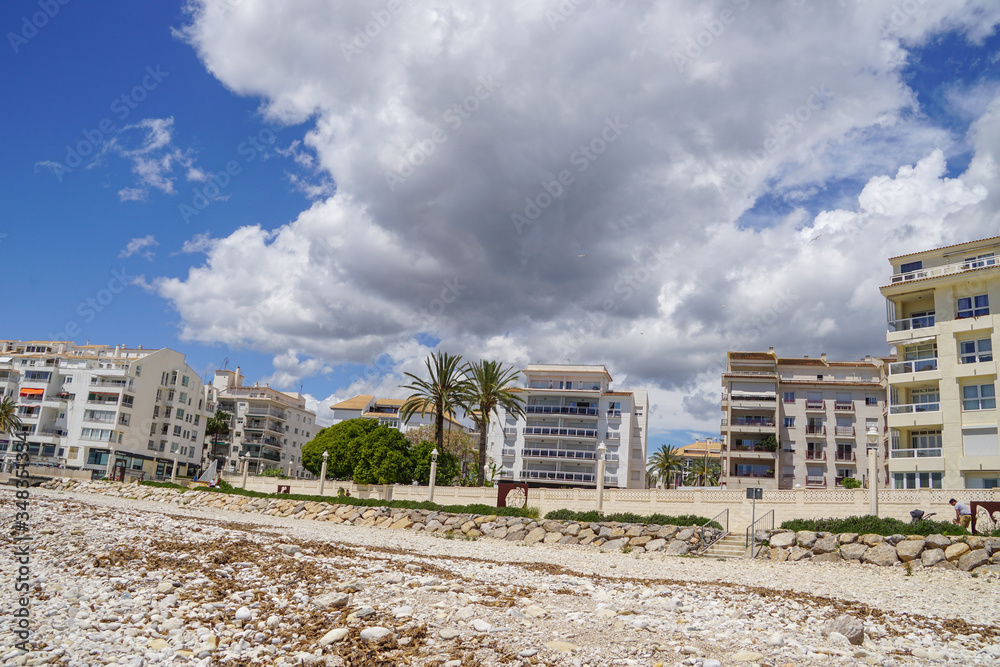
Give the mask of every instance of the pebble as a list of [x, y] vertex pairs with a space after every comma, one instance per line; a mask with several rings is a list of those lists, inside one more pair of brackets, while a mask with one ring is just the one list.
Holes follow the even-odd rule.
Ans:
[[372, 642], [380, 640], [394, 633], [393, 631], [387, 628], [380, 626], [374, 626], [372, 627], [368, 627], [361, 631], [360, 636], [361, 640]]

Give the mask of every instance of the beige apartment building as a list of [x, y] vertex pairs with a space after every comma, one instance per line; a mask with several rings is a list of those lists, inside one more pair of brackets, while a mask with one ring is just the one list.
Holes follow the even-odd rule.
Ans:
[[[381, 424], [403, 432], [425, 426], [434, 426], [437, 421], [433, 412], [425, 412], [422, 416], [419, 411], [411, 415], [405, 422], [400, 419], [400, 411], [406, 399], [380, 398], [370, 395], [358, 395], [330, 406], [333, 414], [333, 423], [336, 424], [349, 419], [364, 418], [376, 420]], [[465, 432], [469, 430], [453, 417], [445, 416], [444, 423], [445, 430], [460, 430]]]
[[867, 433], [874, 427], [879, 435], [880, 468], [885, 460], [885, 416], [886, 396], [883, 360], [869, 357], [859, 361], [830, 361], [824, 354], [817, 358], [780, 358], [770, 347], [768, 352], [728, 352], [726, 372], [722, 374], [722, 412], [723, 459], [721, 483], [730, 489], [754, 486], [768, 489], [833, 488], [849, 477], [867, 483]]
[[890, 446], [888, 464], [890, 483], [893, 488], [933, 488], [956, 489], [991, 488], [1000, 485], [1000, 454], [995, 389], [998, 367], [991, 350], [1000, 319], [996, 309], [1000, 306], [1000, 236], [891, 258], [892, 272], [889, 283], [880, 289], [887, 301], [888, 343], [894, 347], [894, 362], [888, 365]]

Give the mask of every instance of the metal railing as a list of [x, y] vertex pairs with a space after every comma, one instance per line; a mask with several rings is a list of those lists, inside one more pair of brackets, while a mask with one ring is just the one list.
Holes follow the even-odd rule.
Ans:
[[[765, 417], [734, 417], [731, 424], [737, 426], [754, 426], [771, 427], [775, 426], [775, 422], [773, 418]], [[725, 420], [723, 420], [723, 425], [725, 425]]]
[[[756, 532], [759, 530], [773, 530], [774, 526], [774, 510], [770, 510], [746, 529], [745, 546], [750, 548], [750, 559], [756, 558], [759, 552], [756, 548]], [[763, 548], [763, 543], [760, 547]]]
[[[699, 550], [703, 553], [709, 549], [712, 545], [729, 534], [729, 510], [727, 508], [698, 528], [698, 532], [700, 539], [700, 545]], [[705, 540], [705, 530], [714, 522], [722, 526], [722, 531], [711, 540]]]
[[591, 473], [568, 473], [556, 471], [538, 471], [529, 470], [521, 472], [521, 479], [538, 479], [560, 481], [591, 482], [595, 481], [595, 475]]
[[524, 435], [546, 435], [561, 436], [576, 437], [597, 438], [597, 431], [593, 429], [562, 428], [554, 427], [524, 427]]
[[807, 399], [805, 408], [808, 410], [823, 410], [825, 407], [825, 402], [822, 400], [809, 400]]
[[898, 449], [890, 449], [890, 459], [903, 458], [938, 458], [942, 457], [942, 448], [902, 448]]
[[855, 428], [852, 426], [835, 426], [835, 437], [851, 437], [855, 436]]
[[889, 374], [892, 375], [896, 374], [920, 372], [936, 370], [938, 367], [938, 358], [926, 358], [922, 359], [889, 363]]
[[852, 401], [847, 401], [843, 402], [839, 401], [835, 401], [835, 411], [854, 411], [854, 405]]
[[922, 412], [935, 412], [940, 411], [940, 402], [926, 402], [924, 403], [903, 404], [889, 405], [889, 414], [906, 414]]
[[905, 273], [896, 274], [891, 276], [891, 283], [896, 283], [958, 273], [988, 267], [995, 266], [998, 258], [993, 256], [973, 259], [966, 261], [919, 269]]
[[807, 435], [826, 435], [826, 430], [825, 426], [821, 425], [807, 425], [805, 430]]
[[561, 406], [533, 405], [525, 406], [525, 414], [560, 414], [573, 415], [598, 416], [598, 409], [589, 407]]
[[931, 327], [935, 325], [935, 314], [932, 314], [914, 317], [888, 321], [887, 325], [890, 332], [898, 332]]
[[522, 449], [521, 453], [522, 457], [545, 458], [566, 458], [573, 459], [596, 460], [596, 452], [585, 451], [534, 449]]

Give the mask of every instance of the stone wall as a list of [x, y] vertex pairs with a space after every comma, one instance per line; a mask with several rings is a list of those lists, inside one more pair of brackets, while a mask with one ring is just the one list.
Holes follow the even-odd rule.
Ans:
[[975, 572], [979, 571], [1000, 573], [1000, 539], [974, 536], [947, 536], [935, 534], [926, 537], [917, 535], [894, 535], [886, 537], [874, 534], [861, 535], [854, 533], [833, 534], [826, 532], [776, 530], [758, 532], [757, 539], [766, 540], [767, 546], [761, 549], [759, 557], [783, 562], [810, 559], [814, 562], [836, 562], [845, 561], [886, 566], [935, 567]]

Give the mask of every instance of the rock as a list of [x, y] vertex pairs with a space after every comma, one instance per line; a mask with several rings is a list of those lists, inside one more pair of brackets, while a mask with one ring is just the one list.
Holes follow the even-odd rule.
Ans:
[[960, 570], [968, 572], [978, 567], [985, 565], [989, 563], [989, 553], [984, 549], [977, 549], [963, 555], [958, 562], [958, 566]]
[[396, 619], [401, 619], [411, 617], [413, 612], [413, 608], [409, 606], [401, 606], [393, 611], [393, 617]]
[[161, 638], [156, 638], [151, 641], [148, 645], [148, 649], [155, 651], [160, 651], [168, 646], [168, 642]]
[[530, 658], [538, 654], [538, 649], [528, 649], [519, 652], [517, 657], [526, 658]]
[[234, 619], [238, 621], [244, 621], [252, 619], [252, 613], [250, 609], [246, 606], [242, 606], [236, 611]]
[[865, 563], [881, 566], [891, 566], [899, 562], [895, 548], [886, 543], [878, 543], [877, 545], [867, 550], [860, 560]]
[[699, 651], [696, 647], [690, 645], [681, 646], [677, 651], [683, 655], [697, 655]]
[[324, 647], [330, 644], [341, 641], [343, 639], [349, 634], [349, 630], [346, 628], [337, 628], [331, 630], [324, 635], [318, 642], [318, 647]]
[[944, 549], [936, 548], [925, 548], [920, 555], [921, 563], [924, 567], [931, 567], [942, 561], [946, 560]]
[[478, 632], [488, 632], [492, 627], [492, 625], [486, 621], [481, 619], [474, 619], [471, 624], [474, 629]]
[[812, 557], [812, 552], [806, 548], [796, 546], [790, 549], [787, 560], [792, 562], [801, 560]]
[[393, 631], [387, 628], [379, 626], [374, 626], [372, 627], [368, 627], [361, 631], [360, 637], [363, 641], [376, 642], [394, 633]]
[[167, 593], [173, 591], [175, 587], [173, 582], [168, 581], [164, 581], [159, 584], [156, 588], [157, 593]]
[[622, 537], [621, 538], [613, 539], [606, 542], [600, 546], [600, 550], [605, 553], [614, 551], [618, 551], [628, 543], [628, 538]]
[[944, 549], [951, 545], [952, 543], [950, 538], [940, 534], [934, 534], [924, 537], [925, 547], [929, 549]]
[[812, 547], [816, 542], [818, 538], [817, 534], [812, 531], [802, 530], [804, 531], [798, 531], [795, 535], [795, 543], [800, 547], [808, 549]]
[[904, 540], [897, 543], [896, 550], [899, 559], [904, 562], [909, 562], [915, 560], [921, 554], [924, 549], [924, 540]]
[[822, 627], [824, 634], [829, 635], [833, 633], [838, 633], [846, 638], [852, 645], [859, 646], [864, 642], [864, 627], [861, 621], [853, 617], [846, 615], [841, 615], [835, 619], [824, 624]]
[[562, 653], [570, 653], [580, 648], [576, 645], [562, 641], [550, 641], [545, 644], [546, 647], [552, 650]]
[[301, 548], [299, 546], [290, 544], [279, 544], [278, 547], [279, 550], [288, 555], [293, 555], [293, 554], [301, 552]]
[[793, 546], [796, 541], [796, 533], [788, 531], [790, 532], [775, 533], [777, 534], [772, 535], [769, 541], [770, 546], [776, 548], [785, 548]]
[[446, 640], [450, 640], [460, 636], [461, 633], [457, 629], [445, 628], [439, 631], [439, 638]]
[[675, 539], [670, 542], [665, 551], [666, 555], [676, 556], [685, 555], [690, 551], [690, 545], [684, 541]]
[[688, 527], [681, 530], [677, 533], [675, 539], [683, 541], [689, 541], [695, 534], [696, 529], [692, 527]]
[[950, 561], [955, 561], [959, 559], [967, 553], [971, 551], [971, 549], [968, 544], [959, 542], [951, 545], [944, 550], [946, 559]]
[[815, 555], [811, 558], [811, 562], [817, 563], [824, 562], [839, 562], [843, 560], [842, 555], [837, 551]]
[[880, 544], [884, 542], [884, 537], [880, 535], [874, 534], [865, 534], [859, 538], [860, 542], [870, 547]]
[[859, 535], [856, 533], [843, 533], [838, 536], [838, 542], [843, 545], [846, 544], [851, 544], [857, 542]]
[[747, 650], [739, 650], [730, 656], [733, 662], [741, 663], [744, 662], [757, 662], [763, 659], [764, 655], [758, 652]]
[[770, 647], [780, 647], [785, 645], [785, 641], [783, 636], [781, 632], [776, 632], [770, 635], [766, 641], [766, 645]]
[[348, 605], [350, 597], [347, 593], [337, 592], [329, 592], [317, 596], [311, 599], [311, 604], [320, 610], [324, 610], [334, 608], [340, 608]]
[[541, 607], [537, 605], [531, 605], [524, 610], [525, 615], [531, 618], [540, 618], [549, 615], [547, 611]]
[[714, 659], [706, 659], [703, 663], [703, 667], [722, 667], [721, 661]]
[[816, 540], [812, 547], [813, 554], [817, 555], [833, 553], [839, 549], [839, 542], [835, 536], [831, 536]]
[[648, 542], [645, 546], [646, 550], [650, 552], [654, 552], [663, 549], [666, 544], [666, 540], [661, 538], [656, 538]]
[[526, 534], [522, 540], [527, 544], [533, 544], [543, 540], [547, 534], [543, 527], [537, 527]]

